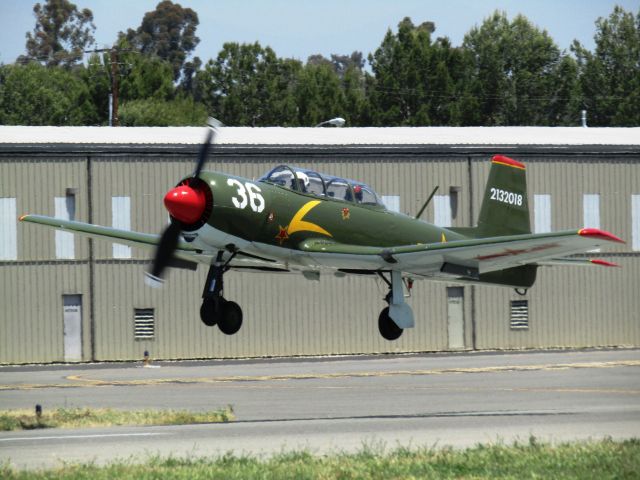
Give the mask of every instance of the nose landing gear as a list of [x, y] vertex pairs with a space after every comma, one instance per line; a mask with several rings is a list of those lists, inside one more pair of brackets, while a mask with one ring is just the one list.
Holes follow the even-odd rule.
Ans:
[[385, 299], [389, 305], [382, 310], [379, 316], [378, 325], [380, 334], [387, 340], [392, 341], [398, 339], [406, 328], [412, 328], [414, 325], [414, 317], [412, 309], [404, 300], [404, 294], [402, 276], [401, 272], [395, 271], [391, 271], [391, 280], [390, 281], [380, 272], [378, 272], [379, 276], [386, 282], [390, 289]]
[[243, 314], [239, 305], [235, 302], [226, 300], [223, 295], [223, 275], [229, 269], [228, 265], [235, 255], [234, 252], [225, 264], [222, 263], [223, 252], [219, 251], [215, 263], [211, 265], [208, 273], [203, 292], [203, 300], [200, 311], [200, 316], [203, 323], [208, 326], [214, 326], [217, 324], [222, 333], [228, 335], [232, 335], [238, 332], [242, 325], [243, 318]]

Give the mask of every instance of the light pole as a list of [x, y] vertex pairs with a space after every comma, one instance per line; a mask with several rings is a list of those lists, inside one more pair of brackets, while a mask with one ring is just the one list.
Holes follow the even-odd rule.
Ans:
[[321, 127], [325, 125], [331, 125], [337, 127], [342, 127], [346, 123], [345, 119], [344, 119], [340, 117], [337, 117], [320, 123], [314, 126], [317, 127]]

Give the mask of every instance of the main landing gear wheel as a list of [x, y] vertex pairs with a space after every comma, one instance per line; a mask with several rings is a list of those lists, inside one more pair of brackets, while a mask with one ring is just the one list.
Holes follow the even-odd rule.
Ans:
[[200, 311], [200, 316], [201, 320], [205, 325], [210, 327], [215, 326], [218, 322], [218, 318], [219, 314], [216, 307], [216, 302], [214, 298], [205, 298], [201, 306]]
[[238, 332], [242, 325], [243, 319], [243, 313], [239, 305], [232, 301], [228, 301], [219, 296], [216, 306], [216, 301], [213, 297], [204, 299], [200, 310], [200, 316], [203, 323], [210, 327], [217, 325], [222, 332], [227, 335], [232, 335]]
[[403, 329], [397, 326], [395, 322], [391, 318], [389, 315], [389, 307], [385, 307], [381, 312], [379, 316], [378, 324], [380, 333], [386, 340], [392, 341], [398, 339], [402, 335]]
[[223, 275], [228, 269], [228, 264], [235, 255], [235, 252], [224, 265], [222, 262], [222, 256], [223, 252], [218, 252], [216, 262], [210, 267], [203, 293], [203, 302], [200, 309], [200, 316], [203, 323], [208, 326], [214, 326], [217, 324], [222, 333], [228, 335], [232, 335], [238, 332], [242, 325], [243, 318], [243, 314], [239, 305], [235, 302], [226, 300], [223, 295]]
[[232, 335], [238, 332], [242, 325], [243, 317], [242, 311], [239, 305], [232, 301], [225, 301], [222, 307], [222, 314], [218, 321], [218, 327], [221, 331], [223, 333], [227, 335]]

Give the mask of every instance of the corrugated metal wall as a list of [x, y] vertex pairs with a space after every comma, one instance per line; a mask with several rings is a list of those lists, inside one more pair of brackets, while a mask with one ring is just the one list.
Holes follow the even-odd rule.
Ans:
[[[133, 249], [131, 260], [113, 260], [111, 243], [94, 241], [92, 264], [88, 239], [76, 239], [76, 261], [55, 261], [54, 232], [43, 227], [21, 224], [18, 229], [19, 260], [1, 263], [0, 362], [62, 361], [63, 357], [62, 294], [83, 295], [83, 359], [88, 360], [140, 359], [146, 349], [155, 358], [194, 358], [332, 354], [442, 350], [448, 349], [446, 283], [416, 282], [410, 302], [416, 314], [416, 327], [396, 342], [385, 342], [377, 332], [377, 319], [387, 287], [375, 278], [322, 276], [318, 283], [298, 276], [231, 272], [225, 278], [225, 296], [243, 306], [245, 323], [239, 334], [229, 337], [200, 323], [198, 311], [206, 270], [201, 266], [197, 273], [172, 269], [162, 291], [144, 287], [142, 276], [150, 252]], [[526, 348], [551, 346], [640, 345], [639, 254], [613, 258], [624, 269], [541, 268], [536, 286], [524, 297], [497, 287], [464, 287], [465, 347], [487, 348]], [[53, 196], [64, 196], [66, 187], [77, 187], [76, 219], [106, 225], [112, 224], [111, 199], [114, 195], [131, 197], [131, 228], [138, 231], [159, 232], [168, 221], [161, 200], [168, 188], [193, 169], [193, 156], [168, 152], [164, 154], [97, 154], [14, 158], [0, 155], [0, 196], [18, 197], [18, 211], [53, 215]], [[237, 154], [221, 151], [207, 168], [256, 179], [279, 163], [289, 163], [364, 181], [383, 195], [400, 195], [402, 212], [415, 214], [436, 184], [445, 196], [453, 185], [460, 188], [455, 226], [471, 225], [478, 213], [489, 166], [489, 155], [384, 154], [336, 155], [303, 152], [295, 155], [275, 151]], [[640, 160], [611, 155], [596, 158], [554, 154], [516, 157], [526, 162], [530, 197], [535, 193], [552, 194], [552, 229], [582, 227], [582, 193], [600, 193], [601, 225], [630, 242], [630, 197], [640, 192]], [[156, 333], [155, 340], [134, 340], [134, 312], [136, 308], [155, 308]], [[517, 331], [509, 329], [509, 301], [523, 298], [529, 300], [529, 330]], [[606, 251], [630, 252], [630, 243]], [[425, 220], [434, 221], [433, 203], [425, 214]], [[89, 187], [92, 209], [89, 216]]]
[[[38, 227], [28, 230], [18, 227], [18, 261], [0, 261], [0, 362], [44, 362], [59, 361], [63, 359], [63, 294], [81, 294], [85, 305], [89, 295], [89, 269], [87, 240], [75, 239], [75, 260], [55, 260], [55, 234], [53, 230]], [[76, 188], [76, 218], [87, 219], [88, 195], [86, 177], [86, 161], [82, 158], [76, 158], [50, 156], [45, 158], [38, 157], [0, 158], [0, 197], [13, 197], [17, 199], [18, 214], [32, 212], [54, 216], [54, 197], [64, 197], [68, 188]], [[83, 358], [90, 359], [90, 332], [89, 315], [85, 314], [83, 318]]]

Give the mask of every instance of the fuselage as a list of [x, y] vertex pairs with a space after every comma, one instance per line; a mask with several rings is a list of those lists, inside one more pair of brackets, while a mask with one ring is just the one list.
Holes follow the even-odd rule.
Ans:
[[450, 230], [438, 227], [403, 214], [390, 211], [379, 205], [363, 205], [350, 201], [291, 190], [282, 186], [260, 181], [255, 182], [242, 178], [214, 172], [204, 172], [199, 176], [209, 187], [213, 195], [213, 206], [207, 224], [221, 233], [242, 239], [248, 242], [297, 250], [302, 242], [310, 238], [350, 245], [372, 246], [381, 247], [422, 244], [461, 239], [465, 237]]

